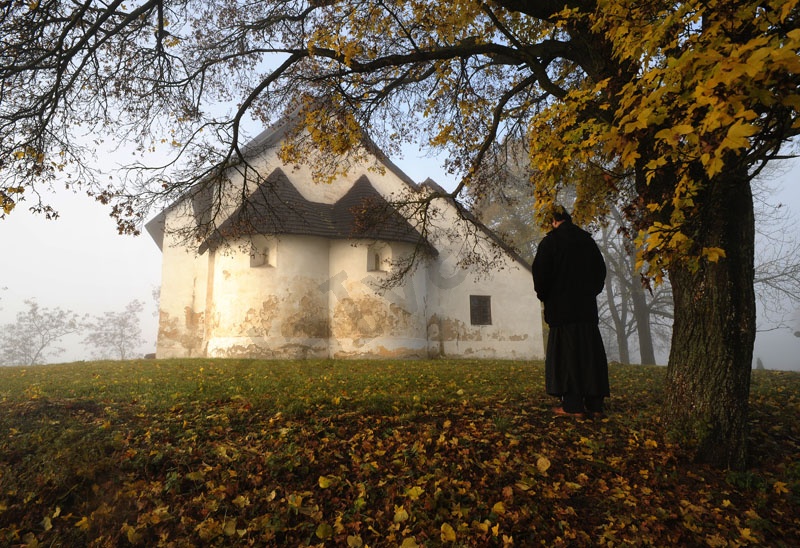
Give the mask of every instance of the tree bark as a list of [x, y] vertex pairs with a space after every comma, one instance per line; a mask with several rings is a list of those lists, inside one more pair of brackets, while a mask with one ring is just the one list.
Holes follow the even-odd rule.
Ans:
[[753, 203], [748, 174], [741, 168], [737, 173], [729, 171], [711, 182], [701, 203], [707, 204], [696, 229], [703, 246], [716, 246], [724, 249], [727, 255], [716, 263], [703, 260], [695, 271], [686, 264], [672, 266], [669, 273], [673, 287], [675, 315], [672, 343], [668, 367], [664, 415], [667, 425], [682, 442], [693, 444], [696, 461], [723, 467], [742, 469], [747, 465], [747, 434], [748, 402], [755, 330], [754, 257], [754, 224]]

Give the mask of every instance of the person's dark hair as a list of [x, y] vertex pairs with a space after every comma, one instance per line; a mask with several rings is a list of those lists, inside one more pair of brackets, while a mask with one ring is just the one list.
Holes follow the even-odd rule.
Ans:
[[552, 209], [552, 218], [558, 222], [563, 221], [567, 221], [572, 222], [571, 216], [564, 206], [559, 204], [555, 204]]

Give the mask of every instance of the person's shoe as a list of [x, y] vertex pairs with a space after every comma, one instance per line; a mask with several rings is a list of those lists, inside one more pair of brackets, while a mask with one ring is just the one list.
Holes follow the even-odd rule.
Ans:
[[569, 412], [564, 410], [562, 406], [556, 406], [551, 409], [553, 413], [558, 416], [566, 416], [573, 417], [582, 418], [586, 415], [582, 412]]

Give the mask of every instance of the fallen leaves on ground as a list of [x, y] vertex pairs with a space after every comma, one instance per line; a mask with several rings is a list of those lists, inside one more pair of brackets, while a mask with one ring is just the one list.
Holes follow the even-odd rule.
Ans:
[[[192, 394], [172, 394], [170, 405], [117, 396], [94, 398], [57, 398], [40, 391], [25, 398], [2, 397], [0, 407], [0, 543], [21, 546], [374, 546], [712, 546], [789, 546], [800, 537], [800, 375], [760, 372], [754, 378], [751, 418], [754, 467], [744, 472], [726, 472], [692, 464], [685, 453], [666, 439], [659, 421], [661, 369], [613, 366], [608, 417], [599, 420], [554, 416], [543, 393], [541, 364], [493, 362], [443, 367], [440, 362], [406, 364], [373, 362], [365, 381], [313, 370], [306, 381], [287, 383], [278, 392], [218, 393], [211, 399]], [[203, 374], [225, 378], [225, 362], [205, 362]], [[269, 361], [246, 371], [270, 370]], [[240, 378], [229, 378], [228, 386], [241, 388]]]

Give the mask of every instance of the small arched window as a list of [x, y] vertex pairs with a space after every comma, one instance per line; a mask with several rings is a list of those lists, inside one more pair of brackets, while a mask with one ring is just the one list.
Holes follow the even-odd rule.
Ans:
[[368, 250], [368, 259], [367, 270], [373, 272], [388, 271], [391, 258], [391, 248], [387, 245], [383, 243], [379, 243], [370, 246]]
[[271, 238], [259, 236], [254, 238], [251, 243], [250, 258], [250, 267], [252, 268], [276, 266], [276, 242]]

